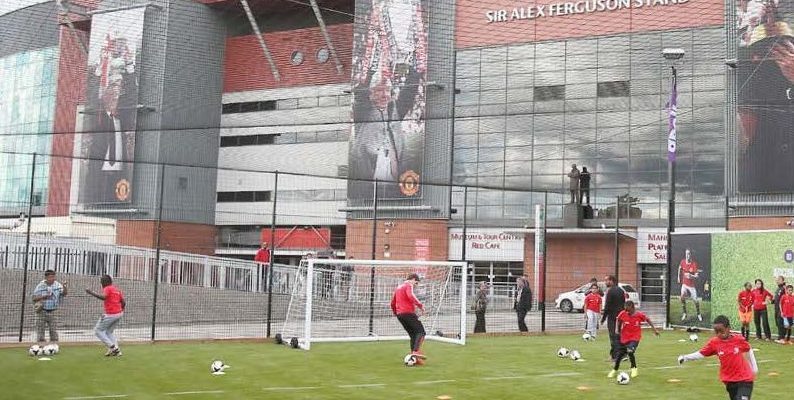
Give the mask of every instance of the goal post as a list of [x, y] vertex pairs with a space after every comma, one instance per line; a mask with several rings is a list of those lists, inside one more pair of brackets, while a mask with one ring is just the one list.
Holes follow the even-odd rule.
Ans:
[[309, 349], [314, 342], [340, 342], [402, 340], [409, 338], [392, 312], [390, 303], [394, 290], [412, 273], [416, 273], [422, 278], [414, 293], [424, 306], [424, 315], [420, 318], [426, 330], [426, 339], [464, 345], [466, 340], [467, 297], [466, 290], [466, 262], [310, 259], [302, 262], [298, 268], [281, 333], [282, 339], [287, 342], [296, 337], [301, 348]]

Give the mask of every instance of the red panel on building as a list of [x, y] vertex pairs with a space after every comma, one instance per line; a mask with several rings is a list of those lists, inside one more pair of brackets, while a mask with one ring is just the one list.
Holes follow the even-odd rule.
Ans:
[[[326, 46], [320, 27], [268, 33], [263, 36], [274, 59], [281, 77], [281, 81], [276, 81], [256, 37], [252, 35], [227, 38], [224, 65], [224, 92], [232, 92], [263, 89], [342, 83], [350, 81], [350, 62], [352, 58], [353, 24], [340, 24], [327, 27], [332, 41], [343, 66], [342, 74], [337, 71], [334, 60], [329, 57], [325, 63], [318, 62], [318, 51]], [[297, 50], [303, 54], [303, 62], [297, 65], [293, 64], [292, 57]]]
[[267, 242], [271, 248], [282, 249], [311, 249], [315, 250], [330, 249], [331, 232], [329, 228], [323, 228], [305, 227], [302, 226], [293, 228], [277, 228], [275, 231], [275, 241], [271, 235], [271, 230], [268, 228], [263, 229], [261, 234], [262, 242]]
[[[72, 159], [74, 144], [74, 135], [78, 104], [84, 101], [85, 94], [87, 59], [74, 35], [66, 26], [62, 25], [60, 29], [60, 46], [56, 100], [52, 144], [52, 156], [49, 160], [50, 166], [46, 216], [66, 216], [69, 212], [72, 164]], [[87, 34], [75, 29], [76, 34], [80, 36], [84, 43], [88, 43]]]
[[719, 0], [542, 0], [535, 2], [517, 2], [513, 0], [458, 0], [456, 8], [456, 44], [457, 48], [476, 47], [605, 35], [622, 33], [689, 28], [708, 26], [721, 26], [724, 22], [724, 2]]

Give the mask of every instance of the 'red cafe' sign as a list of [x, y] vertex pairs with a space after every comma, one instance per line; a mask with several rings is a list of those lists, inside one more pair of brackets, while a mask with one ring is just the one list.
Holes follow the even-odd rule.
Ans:
[[[524, 261], [524, 233], [514, 233], [504, 229], [494, 228], [469, 228], [466, 233], [466, 259], [477, 261]], [[464, 240], [462, 228], [452, 228], [449, 232], [449, 244], [448, 248], [450, 260], [460, 260], [462, 253], [462, 247]]]

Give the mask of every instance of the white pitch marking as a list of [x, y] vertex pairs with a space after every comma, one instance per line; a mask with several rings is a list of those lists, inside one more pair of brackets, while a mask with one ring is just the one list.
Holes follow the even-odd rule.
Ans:
[[342, 388], [361, 388], [378, 387], [382, 387], [387, 385], [385, 384], [356, 384], [354, 385], [340, 385], [337, 387]]
[[277, 387], [263, 388], [263, 390], [268, 391], [292, 391], [307, 390], [311, 390], [318, 389], [321, 387], [315, 386], [305, 386], [303, 387]]
[[523, 379], [528, 377], [526, 376], [504, 376], [502, 377], [485, 377], [480, 379], [485, 380], [502, 380], [519, 379]]
[[[757, 363], [759, 364], [764, 363], [775, 362], [775, 360], [758, 360]], [[712, 363], [708, 364], [705, 365], [709, 366], [718, 366], [721, 364], [717, 363]]]
[[117, 398], [124, 398], [129, 396], [125, 394], [120, 394], [118, 395], [109, 395], [93, 396], [71, 397], [65, 397], [64, 400], [81, 400], [96, 399]]
[[165, 393], [165, 395], [174, 396], [182, 395], [201, 394], [220, 394], [225, 392], [221, 390], [213, 390], [211, 391], [195, 391], [177, 392]]
[[456, 380], [436, 380], [432, 381], [420, 381], [414, 382], [414, 384], [419, 385], [425, 385], [443, 383], [447, 383], [456, 382]]
[[653, 369], [661, 370], [664, 369], [669, 369], [680, 368], [680, 366], [663, 366], [659, 367], [654, 367]]
[[547, 377], [551, 378], [554, 377], [559, 377], [576, 376], [581, 375], [581, 373], [575, 372], [565, 372], [563, 373], [554, 373], [542, 375], [539, 375], [539, 377]]

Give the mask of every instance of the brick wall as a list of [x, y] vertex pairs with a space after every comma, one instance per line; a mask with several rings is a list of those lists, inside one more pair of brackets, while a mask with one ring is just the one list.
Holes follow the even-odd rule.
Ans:
[[786, 216], [780, 216], [776, 217], [730, 217], [728, 223], [728, 230], [768, 230], [785, 229], [789, 228], [788, 222], [794, 220], [794, 216], [784, 217]]
[[[69, 214], [72, 165], [72, 158], [74, 147], [74, 135], [78, 103], [84, 100], [85, 94], [86, 65], [87, 61], [86, 56], [82, 51], [74, 36], [64, 24], [60, 30], [60, 52], [55, 110], [55, 117], [53, 129], [55, 135], [52, 136], [52, 155], [61, 157], [51, 157], [49, 178], [46, 216], [65, 216]], [[84, 43], [88, 42], [88, 34], [82, 31], [75, 30], [76, 34], [80, 36]]]
[[[444, 261], [448, 260], [447, 225], [446, 220], [382, 220], [377, 222], [376, 259], [409, 260], [423, 259], [433, 261]], [[360, 220], [348, 220], [346, 234], [346, 253], [348, 258], [371, 259], [372, 233], [372, 221]], [[384, 247], [388, 243], [390, 250], [390, 257], [384, 257]], [[390, 225], [393, 221], [393, 226], [387, 226], [388, 222]], [[385, 233], [388, 228], [389, 233]]]
[[[178, 222], [164, 222], [160, 223], [162, 231], [161, 238], [161, 249], [166, 250], [206, 255], [214, 255], [217, 231], [215, 226], [202, 224]], [[150, 220], [118, 220], [116, 231], [116, 244], [150, 248], [155, 248], [157, 239], [156, 228], [156, 221]]]
[[[570, 235], [572, 234], [558, 235], [550, 234], [547, 238], [547, 252], [546, 261], [547, 269], [546, 278], [547, 286], [546, 297], [547, 301], [553, 301], [559, 293], [569, 291], [587, 282], [593, 277], [601, 280], [607, 275], [614, 273], [614, 236], [606, 234]], [[638, 276], [636, 240], [626, 237], [621, 237], [620, 244], [620, 281], [638, 287]], [[525, 274], [534, 286], [534, 235], [528, 234], [526, 238], [525, 249]]]
[[[340, 24], [327, 27], [333, 44], [343, 65], [343, 73], [338, 73], [333, 58], [322, 64], [317, 61], [316, 55], [318, 50], [327, 47], [320, 28], [311, 28], [269, 33], [265, 34], [265, 39], [281, 77], [281, 81], [275, 81], [269, 66], [265, 59], [256, 36], [252, 35], [227, 38], [224, 65], [224, 92], [234, 92], [250, 90], [317, 85], [350, 82], [350, 62], [352, 58], [353, 24]], [[305, 60], [299, 65], [292, 65], [291, 58], [293, 51], [302, 51]]]

